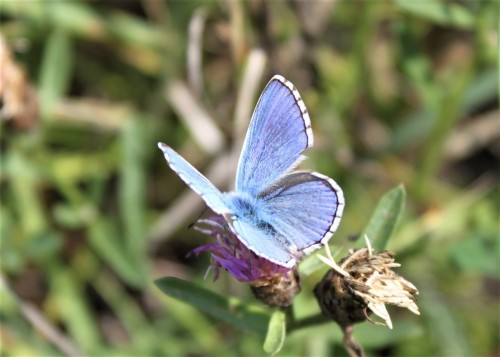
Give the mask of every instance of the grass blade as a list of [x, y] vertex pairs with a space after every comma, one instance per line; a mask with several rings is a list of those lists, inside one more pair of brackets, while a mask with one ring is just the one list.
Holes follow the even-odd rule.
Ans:
[[139, 121], [134, 118], [130, 118], [123, 128], [121, 139], [122, 152], [120, 194], [121, 211], [124, 229], [124, 234], [126, 241], [126, 249], [129, 257], [133, 259], [131, 263], [138, 271], [146, 269], [142, 266], [144, 263], [145, 245], [145, 226], [144, 213], [146, 209], [145, 204], [145, 186], [144, 149], [146, 146], [144, 142], [144, 130]]
[[466, 29], [471, 29], [475, 24], [474, 14], [469, 11], [464, 7], [457, 4], [454, 4], [442, 1], [420, 1], [396, 0], [396, 4], [402, 9], [408, 12], [427, 19], [438, 24], [448, 26], [454, 26]]
[[50, 115], [55, 105], [66, 92], [71, 77], [72, 57], [71, 39], [67, 32], [60, 28], [56, 28], [49, 37], [44, 52], [38, 88], [39, 100], [42, 116], [45, 118]]
[[200, 287], [195, 284], [173, 277], [167, 277], [156, 280], [155, 283], [159, 289], [167, 295], [182, 301], [214, 317], [224, 321], [236, 327], [253, 331], [262, 335], [266, 334], [269, 316], [265, 311], [255, 307], [252, 307], [234, 299], [225, 297]]

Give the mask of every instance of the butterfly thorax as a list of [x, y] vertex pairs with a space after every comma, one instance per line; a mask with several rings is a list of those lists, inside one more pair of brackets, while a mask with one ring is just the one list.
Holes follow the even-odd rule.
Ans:
[[232, 218], [252, 222], [256, 225], [270, 229], [274, 229], [267, 224], [268, 220], [266, 216], [266, 212], [263, 200], [252, 196], [246, 193], [236, 191], [223, 194], [225, 195], [227, 205], [231, 212]]

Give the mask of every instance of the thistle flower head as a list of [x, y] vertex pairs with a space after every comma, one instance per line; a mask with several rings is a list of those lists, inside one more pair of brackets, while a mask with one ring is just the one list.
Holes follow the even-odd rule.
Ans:
[[395, 273], [392, 268], [401, 266], [394, 260], [395, 254], [387, 251], [376, 254], [372, 250], [369, 242], [366, 237], [367, 247], [354, 251], [350, 251], [349, 256], [341, 261], [340, 266], [334, 262], [327, 245], [326, 250], [328, 257], [319, 256], [321, 260], [332, 268], [317, 285], [314, 292], [323, 314], [335, 320], [343, 327], [366, 320], [373, 322], [367, 315], [370, 311], [382, 318], [388, 327], [392, 329], [392, 323], [385, 305], [390, 304], [409, 309], [412, 313], [419, 314], [418, 307], [415, 302], [418, 291], [414, 285]]
[[222, 268], [239, 281], [250, 283], [252, 290], [257, 298], [266, 304], [272, 306], [290, 306], [296, 294], [300, 293], [300, 285], [299, 276], [295, 268], [285, 268], [257, 255], [245, 246], [231, 230], [224, 218], [220, 216], [215, 216], [208, 219], [198, 220], [195, 229], [216, 239], [216, 242], [198, 247], [192, 253], [197, 255], [208, 250], [211, 254], [212, 261], [207, 271], [214, 270], [214, 281], [218, 279]]

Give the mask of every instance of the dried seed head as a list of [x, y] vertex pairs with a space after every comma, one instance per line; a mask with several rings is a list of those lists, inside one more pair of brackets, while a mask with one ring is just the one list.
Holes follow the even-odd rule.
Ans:
[[326, 316], [334, 320], [342, 327], [348, 326], [366, 320], [367, 316], [366, 309], [366, 304], [362, 301], [357, 299], [352, 293], [348, 285], [345, 284], [344, 277], [331, 268], [319, 283], [315, 286], [314, 293], [319, 304], [322, 312]]
[[414, 285], [395, 273], [392, 268], [401, 266], [394, 260], [395, 254], [387, 251], [375, 254], [372, 250], [368, 240], [367, 241], [368, 247], [354, 251], [350, 251], [349, 256], [341, 260], [340, 266], [336, 265], [326, 245], [328, 258], [320, 256], [321, 260], [333, 268], [324, 277], [317, 285], [314, 292], [323, 313], [336, 321], [343, 327], [367, 319], [372, 322], [368, 316], [371, 311], [383, 319], [388, 327], [392, 329], [392, 322], [384, 304], [390, 304], [409, 309], [413, 313], [420, 314], [415, 301], [418, 291]]

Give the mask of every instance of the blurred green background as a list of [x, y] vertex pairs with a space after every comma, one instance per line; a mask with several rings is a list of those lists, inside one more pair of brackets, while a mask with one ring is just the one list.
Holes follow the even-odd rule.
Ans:
[[[1, 271], [1, 356], [104, 355], [154, 356], [262, 355], [263, 336], [234, 328], [202, 313], [192, 307], [162, 294], [152, 281], [163, 276], [179, 277], [258, 306], [248, 287], [224, 273], [217, 282], [203, 278], [209, 259], [208, 254], [186, 258], [187, 253], [210, 239], [187, 227], [202, 213], [204, 205], [167, 166], [155, 142], [162, 140], [176, 149], [221, 188], [231, 189], [235, 161], [258, 94], [274, 73], [282, 74], [299, 89], [310, 113], [316, 140], [302, 167], [316, 170], [335, 179], [345, 191], [346, 203], [343, 220], [330, 245], [337, 258], [344, 256], [368, 221], [381, 195], [402, 182], [408, 192], [404, 216], [388, 248], [397, 252], [398, 272], [418, 287], [421, 316], [391, 308], [394, 330], [365, 323], [356, 327], [355, 336], [371, 356], [496, 356], [500, 355], [499, 198], [500, 118], [498, 92], [498, 3], [494, 1], [246, 1], [5, 1], [0, 2], [1, 40]], [[332, 323], [290, 333], [279, 355], [344, 355], [339, 327]], [[311, 290], [327, 268], [303, 280], [303, 290], [294, 303], [296, 316], [307, 316], [319, 312]]]

